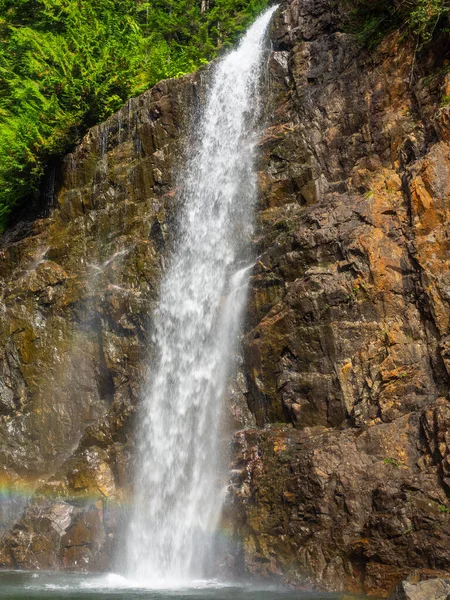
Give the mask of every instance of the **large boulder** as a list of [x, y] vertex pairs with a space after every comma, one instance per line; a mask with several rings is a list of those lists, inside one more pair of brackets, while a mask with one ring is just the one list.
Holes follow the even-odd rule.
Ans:
[[399, 583], [389, 597], [388, 600], [450, 600], [450, 581], [441, 579], [432, 579], [427, 581], [423, 581], [419, 583], [412, 583], [405, 581]]

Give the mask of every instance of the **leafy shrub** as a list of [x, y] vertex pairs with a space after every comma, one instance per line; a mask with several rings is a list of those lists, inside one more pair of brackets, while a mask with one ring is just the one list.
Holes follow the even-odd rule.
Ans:
[[348, 0], [351, 8], [350, 19], [353, 28], [362, 41], [372, 45], [378, 42], [387, 32], [397, 29], [402, 30], [405, 34], [414, 36], [420, 46], [430, 42], [435, 34], [444, 24], [450, 12], [450, 0], [379, 0], [375, 2], [371, 0]]
[[163, 78], [179, 76], [192, 71], [215, 56], [244, 30], [250, 21], [266, 4], [267, 0], [157, 0], [148, 3], [134, 0], [0, 0], [0, 229], [4, 227], [13, 209], [38, 197], [41, 179], [47, 165], [56, 158], [71, 149], [89, 127], [103, 120], [120, 107], [128, 98], [141, 92]]

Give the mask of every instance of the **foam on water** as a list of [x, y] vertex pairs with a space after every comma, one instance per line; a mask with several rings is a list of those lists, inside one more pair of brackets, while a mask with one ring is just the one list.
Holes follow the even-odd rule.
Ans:
[[104, 575], [97, 575], [84, 573], [40, 571], [38, 574], [25, 571], [0, 571], [0, 597], [10, 600], [176, 600], [338, 600], [350, 599], [349, 595], [333, 594], [283, 589], [276, 586], [256, 586], [252, 584], [225, 583], [214, 580], [192, 580], [189, 586], [184, 587], [175, 584], [168, 588], [143, 587], [136, 582], [115, 573]]
[[105, 575], [93, 578], [82, 580], [78, 583], [79, 587], [83, 589], [96, 590], [121, 589], [136, 590], [154, 590], [169, 591], [208, 590], [223, 589], [236, 586], [232, 583], [220, 582], [214, 579], [210, 580], [194, 580], [184, 583], [178, 580], [171, 580], [161, 581], [156, 586], [154, 581], [133, 580], [116, 573], [109, 573]]

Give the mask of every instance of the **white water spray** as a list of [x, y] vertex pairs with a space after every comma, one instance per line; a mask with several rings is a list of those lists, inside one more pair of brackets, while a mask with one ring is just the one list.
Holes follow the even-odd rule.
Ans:
[[220, 61], [216, 67], [204, 112], [200, 120], [199, 144], [180, 181], [184, 190], [179, 238], [161, 287], [159, 305], [155, 315], [155, 336], [158, 358], [149, 375], [150, 382], [141, 412], [134, 508], [127, 535], [126, 556], [126, 575], [132, 579], [154, 586], [181, 584], [205, 577], [211, 556], [213, 536], [221, 511], [225, 478], [221, 468], [221, 425], [222, 405], [250, 271], [243, 261], [252, 229], [253, 211], [256, 194], [255, 153], [259, 108], [258, 93], [263, 62], [265, 33], [276, 6], [272, 7], [255, 21], [236, 50]]

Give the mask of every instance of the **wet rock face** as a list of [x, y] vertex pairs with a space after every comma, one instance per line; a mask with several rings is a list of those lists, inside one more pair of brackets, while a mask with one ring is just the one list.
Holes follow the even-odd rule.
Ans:
[[310, 580], [327, 589], [345, 589], [386, 596], [398, 581], [414, 570], [422, 577], [450, 572], [449, 501], [449, 387], [448, 204], [450, 191], [448, 109], [440, 104], [445, 85], [439, 57], [430, 52], [414, 59], [414, 49], [392, 35], [369, 55], [346, 30], [339, 1], [292, 2], [284, 6], [271, 29], [274, 46], [267, 103], [268, 126], [261, 142], [261, 198], [257, 244], [258, 259], [252, 280], [243, 352], [249, 404], [259, 427], [236, 434], [231, 506], [240, 519], [235, 532], [243, 541], [242, 556], [249, 572], [298, 584]]
[[180, 134], [184, 130], [189, 108], [195, 104], [195, 78], [177, 82], [164, 82], [128, 104], [104, 124], [91, 130], [76, 151], [65, 159], [54, 199], [56, 206], [50, 218], [36, 221], [27, 235], [20, 238], [21, 228], [5, 233], [0, 260], [3, 293], [0, 331], [2, 350], [0, 400], [0, 450], [2, 467], [21, 474], [47, 472], [72, 451], [86, 427], [108, 413], [112, 403], [134, 403], [141, 375], [143, 358], [148, 339], [149, 322], [147, 318], [156, 296], [168, 223], [173, 216], [174, 186], [172, 167], [182, 153]]
[[[0, 564], [26, 568], [105, 568], [111, 558], [117, 519], [128, 497], [132, 470], [129, 459], [133, 444], [132, 419], [151, 353], [151, 316], [158, 289], [161, 267], [176, 212], [174, 166], [184, 155], [186, 124], [195, 106], [202, 76], [197, 75], [176, 81], [164, 82], [131, 102], [102, 125], [91, 130], [72, 155], [67, 156], [52, 188], [50, 216], [30, 224], [22, 223], [4, 235], [0, 255], [0, 287], [2, 291], [0, 318], [0, 484], [6, 491], [0, 507], [0, 534], [7, 530], [0, 553]], [[23, 518], [11, 529], [24, 505], [24, 499], [38, 489]]]

